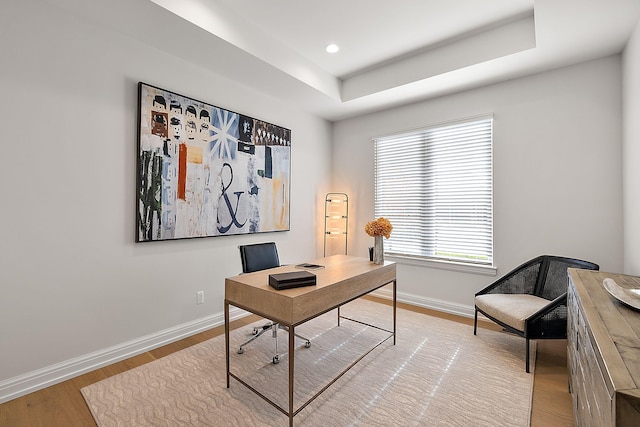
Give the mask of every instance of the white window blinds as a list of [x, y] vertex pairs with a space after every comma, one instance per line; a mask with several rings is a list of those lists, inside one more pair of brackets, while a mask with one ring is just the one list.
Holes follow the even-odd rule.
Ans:
[[492, 117], [483, 117], [375, 139], [375, 217], [387, 217], [394, 227], [390, 239], [385, 239], [385, 254], [492, 265], [493, 259], [492, 146]]

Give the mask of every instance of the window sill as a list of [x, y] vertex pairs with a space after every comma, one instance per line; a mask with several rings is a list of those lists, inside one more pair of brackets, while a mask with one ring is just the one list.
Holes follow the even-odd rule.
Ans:
[[397, 255], [385, 254], [385, 258], [400, 264], [404, 264], [425, 267], [442, 269], [489, 276], [497, 276], [497, 267], [493, 266], [450, 261], [429, 259], [405, 256]]

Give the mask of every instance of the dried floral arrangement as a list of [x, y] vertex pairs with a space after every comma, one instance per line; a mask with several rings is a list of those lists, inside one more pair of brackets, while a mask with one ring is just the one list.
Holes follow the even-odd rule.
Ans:
[[381, 217], [373, 221], [368, 222], [365, 227], [367, 234], [374, 237], [377, 236], [383, 236], [388, 239], [390, 236], [393, 227], [389, 220], [383, 217]]

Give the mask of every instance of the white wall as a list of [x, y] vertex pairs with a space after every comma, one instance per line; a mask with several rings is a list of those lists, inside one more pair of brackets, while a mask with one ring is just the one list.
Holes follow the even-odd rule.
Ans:
[[[371, 137], [486, 113], [494, 113], [494, 255], [499, 277], [526, 260], [542, 254], [550, 254], [580, 258], [599, 263], [602, 270], [621, 272], [623, 256], [621, 146], [621, 62], [619, 55], [582, 64], [340, 122], [335, 124], [333, 140], [333, 171], [335, 188], [348, 192], [352, 206], [351, 254], [364, 256], [372, 240], [363, 230], [365, 223], [373, 218], [373, 147]], [[414, 303], [466, 314], [473, 312], [473, 294], [492, 281], [493, 277], [408, 265], [398, 265], [398, 297]]]
[[640, 139], [640, 23], [638, 23], [625, 49], [623, 56], [623, 85], [624, 89], [623, 104], [624, 130], [623, 157], [624, 184], [623, 188], [624, 196], [624, 273], [634, 275], [640, 275]]
[[[150, 346], [158, 343], [152, 336], [164, 330], [164, 338], [221, 320], [224, 278], [240, 272], [237, 244], [271, 240], [277, 241], [282, 262], [306, 261], [322, 254], [317, 241], [322, 204], [330, 171], [330, 124], [218, 75], [215, 70], [203, 69], [102, 26], [86, 22], [46, 2], [11, 0], [0, 2], [0, 51], [3, 57], [0, 72], [0, 120], [2, 124], [0, 180], [1, 207], [0, 270], [0, 401], [16, 391], [67, 373], [80, 366], [103, 362], [105, 357], [121, 357], [123, 352], [138, 348], [143, 337]], [[137, 85], [140, 80], [292, 129], [291, 231], [287, 232], [135, 244], [135, 194]], [[205, 304], [195, 305], [198, 290], [205, 290]]]

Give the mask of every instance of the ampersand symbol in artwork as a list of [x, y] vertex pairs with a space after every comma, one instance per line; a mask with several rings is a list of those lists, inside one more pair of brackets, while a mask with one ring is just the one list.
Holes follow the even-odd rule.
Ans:
[[[222, 196], [224, 199], [231, 218], [231, 222], [227, 226], [218, 225], [217, 229], [220, 233], [225, 234], [231, 229], [232, 225], [235, 225], [236, 227], [241, 228], [246, 224], [246, 219], [243, 223], [239, 223], [237, 218], [237, 214], [239, 203], [240, 197], [245, 191], [238, 191], [233, 193], [236, 197], [235, 209], [232, 205], [227, 192], [233, 181], [233, 169], [229, 163], [224, 163], [223, 168], [228, 167], [230, 174], [230, 180], [226, 186], [224, 182], [224, 176], [222, 182]], [[218, 224], [220, 224], [220, 220], [218, 215]]]

